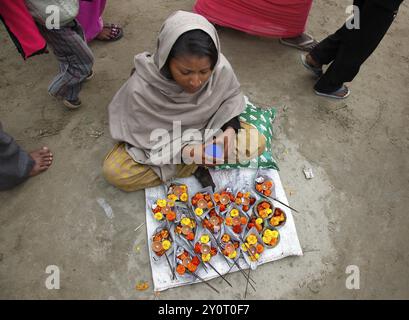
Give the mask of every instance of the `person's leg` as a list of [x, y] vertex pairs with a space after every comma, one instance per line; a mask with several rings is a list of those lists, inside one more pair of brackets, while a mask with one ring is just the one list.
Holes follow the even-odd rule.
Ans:
[[117, 143], [114, 147], [108, 154], [105, 159], [103, 165], [103, 174], [106, 180], [113, 185], [121, 190], [129, 192], [141, 190], [150, 187], [161, 185], [163, 182], [149, 166], [139, 164], [133, 160], [126, 150], [125, 143]]
[[376, 48], [386, 33], [393, 21], [395, 13], [370, 1], [365, 1], [360, 11], [360, 29], [346, 29], [342, 43], [333, 62], [324, 74], [318, 81], [314, 87], [316, 92], [325, 93], [330, 93], [342, 88], [344, 83], [352, 81], [359, 71], [360, 67]]
[[64, 26], [59, 29], [49, 30], [43, 26], [39, 27], [47, 41], [53, 48], [56, 56], [60, 64], [60, 71], [49, 86], [49, 93], [53, 96], [58, 97], [62, 97], [67, 107], [74, 108], [79, 107], [81, 103], [78, 96], [81, 89], [81, 82], [91, 75], [94, 59], [92, 52], [84, 40], [83, 30], [75, 20], [70, 25]]
[[103, 24], [102, 15], [106, 4], [106, 0], [98, 0], [88, 1], [80, 0], [79, 12], [76, 18], [81, 25], [84, 31], [87, 43], [96, 38], [103, 30]]
[[[343, 41], [347, 31], [346, 24], [345, 24], [335, 32], [323, 40], [317, 45], [306, 55], [305, 60], [307, 64], [311, 66], [316, 68], [320, 68], [324, 65], [330, 64], [334, 60]], [[367, 0], [355, 0], [353, 4], [362, 10], [363, 3]]]
[[0, 190], [8, 190], [24, 182], [30, 177], [34, 176], [48, 169], [52, 162], [52, 155], [48, 149], [44, 147], [29, 154], [22, 149], [14, 140], [14, 139], [3, 131], [0, 123]]

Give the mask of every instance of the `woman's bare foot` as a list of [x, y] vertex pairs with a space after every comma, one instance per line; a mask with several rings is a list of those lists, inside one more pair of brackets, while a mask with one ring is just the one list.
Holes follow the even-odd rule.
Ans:
[[113, 24], [105, 24], [103, 27], [102, 31], [97, 35], [96, 39], [103, 41], [115, 41], [120, 39], [123, 35], [123, 30], [119, 25]]
[[35, 161], [35, 163], [29, 175], [30, 177], [35, 176], [47, 170], [51, 165], [53, 160], [53, 156], [49, 149], [47, 147], [43, 147], [42, 149], [37, 150], [30, 153], [31, 158]]

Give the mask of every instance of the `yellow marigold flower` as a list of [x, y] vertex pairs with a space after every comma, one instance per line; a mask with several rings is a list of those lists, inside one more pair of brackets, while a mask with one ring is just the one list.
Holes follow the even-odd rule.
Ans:
[[263, 223], [263, 219], [261, 218], [257, 218], [255, 222], [256, 224], [261, 225]]
[[274, 238], [278, 238], [279, 234], [279, 232], [275, 230], [271, 232], [273, 233], [270, 235]]
[[197, 216], [201, 216], [203, 213], [203, 209], [201, 208], [196, 208], [195, 211], [195, 213]]
[[162, 208], [166, 206], [167, 202], [166, 199], [160, 199], [158, 200], [157, 201], [157, 205]]
[[244, 195], [245, 198], [249, 198], [251, 194], [250, 192], [246, 192]]
[[271, 208], [267, 208], [266, 211], [267, 215], [269, 215], [273, 212]]
[[243, 243], [241, 246], [242, 250], [245, 252], [246, 252], [249, 246], [247, 243]]
[[208, 262], [210, 260], [211, 256], [211, 254], [209, 253], [207, 254], [202, 254], [202, 258], [203, 262]]
[[158, 212], [154, 214], [154, 218], [159, 221], [163, 219], [163, 214], [160, 212]]
[[247, 242], [251, 245], [253, 245], [257, 243], [257, 237], [254, 235], [252, 234], [247, 237]]
[[285, 220], [285, 219], [284, 215], [283, 215], [279, 217], [279, 220], [280, 222]]
[[170, 248], [171, 244], [172, 243], [168, 240], [164, 240], [162, 243], [163, 248], [166, 250], [168, 250]]
[[208, 243], [210, 240], [209, 236], [207, 235], [202, 235], [200, 238], [200, 242], [204, 244]]
[[231, 259], [234, 259], [237, 255], [237, 251], [236, 250], [234, 251], [230, 254], [227, 256]]
[[239, 211], [237, 209], [233, 209], [230, 211], [230, 215], [231, 217], [235, 217], [239, 215]]
[[188, 196], [187, 193], [182, 193], [180, 197], [180, 200], [184, 202], [186, 202], [188, 200]]
[[175, 206], [175, 202], [173, 201], [168, 201], [167, 203], [169, 207], [174, 207]]
[[168, 197], [168, 199], [172, 201], [175, 201], [179, 198], [177, 196], [173, 194], [169, 194]]
[[264, 233], [264, 235], [268, 237], [271, 236], [272, 236], [272, 230], [268, 229], [266, 229]]
[[258, 260], [260, 256], [261, 255], [257, 253], [254, 255], [257, 260]]
[[269, 244], [270, 244], [271, 240], [271, 237], [263, 236], [262, 239], [264, 243]]
[[191, 220], [188, 218], [186, 217], [182, 219], [181, 222], [182, 225], [189, 226], [191, 224]]

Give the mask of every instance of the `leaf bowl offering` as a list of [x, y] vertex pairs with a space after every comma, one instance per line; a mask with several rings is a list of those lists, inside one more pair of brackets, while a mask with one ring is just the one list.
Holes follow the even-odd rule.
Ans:
[[256, 197], [252, 192], [248, 191], [238, 191], [235, 196], [234, 203], [245, 212], [247, 213], [255, 203], [256, 201]]
[[195, 254], [200, 255], [201, 259], [204, 263], [208, 262], [215, 256], [216, 256], [218, 251], [216, 243], [214, 239], [209, 233], [205, 228], [197, 238], [194, 246], [194, 250]]
[[187, 203], [189, 198], [188, 193], [188, 187], [186, 184], [182, 184], [173, 182], [174, 183], [171, 183], [168, 189], [167, 195], [167, 199], [174, 202], [180, 202]]
[[202, 221], [202, 227], [208, 230], [214, 234], [218, 234], [223, 228], [223, 225], [224, 219], [221, 215], [217, 214], [216, 210], [214, 209], [215, 208], [211, 209], [207, 217], [205, 217]]
[[286, 221], [287, 221], [287, 217], [284, 211], [280, 208], [276, 207], [271, 218], [269, 218], [268, 223], [271, 226], [275, 228], [279, 228], [285, 225]]
[[220, 213], [224, 213], [228, 208], [231, 203], [234, 202], [235, 198], [233, 192], [231, 188], [227, 187], [227, 188], [213, 194], [213, 199], [214, 197], [215, 204], [218, 209]]
[[225, 219], [225, 225], [229, 228], [237, 235], [242, 235], [248, 222], [248, 217], [235, 205], [231, 207], [231, 208], [228, 212]]
[[249, 221], [247, 225], [247, 229], [249, 230], [254, 227], [259, 232], [257, 233], [261, 233], [265, 225], [265, 220], [253, 214], [254, 215], [250, 216]]
[[273, 203], [269, 200], [264, 198], [256, 202], [256, 203], [253, 208], [253, 211], [256, 216], [264, 220], [272, 217], [274, 212], [274, 207]]
[[186, 216], [182, 216], [181, 220], [176, 224], [175, 229], [175, 233], [177, 234], [188, 241], [193, 241], [195, 237], [197, 226], [196, 221], [191, 217]]
[[268, 227], [264, 228], [261, 235], [262, 237], [263, 242], [266, 247], [271, 249], [278, 245], [278, 244], [280, 240], [280, 235], [279, 231], [275, 228], [271, 227]]
[[258, 175], [255, 180], [255, 189], [257, 193], [264, 197], [271, 197], [276, 198], [275, 185], [273, 181], [270, 177], [269, 177], [265, 175]]
[[211, 188], [206, 188], [201, 191], [197, 192], [191, 199], [191, 204], [193, 208], [194, 214], [200, 218], [215, 206], [213, 199], [212, 200]]
[[181, 246], [178, 246], [175, 251], [175, 256], [176, 274], [180, 277], [184, 278], [192, 273], [195, 273], [200, 263], [200, 262], [199, 258], [195, 256], [187, 250]]
[[151, 205], [151, 208], [154, 219], [159, 222], [166, 221], [173, 222], [176, 218], [175, 205], [174, 201], [172, 201], [168, 199], [158, 199], [156, 202]]
[[154, 253], [159, 257], [163, 256], [166, 252], [171, 250], [173, 246], [173, 241], [172, 237], [168, 228], [158, 228], [155, 232], [152, 238], [151, 244], [151, 248]]
[[264, 244], [260, 236], [255, 228], [251, 228], [246, 235], [242, 244], [241, 245], [241, 249], [244, 255], [245, 260], [250, 266], [253, 270], [257, 268], [258, 262], [261, 256], [264, 251]]

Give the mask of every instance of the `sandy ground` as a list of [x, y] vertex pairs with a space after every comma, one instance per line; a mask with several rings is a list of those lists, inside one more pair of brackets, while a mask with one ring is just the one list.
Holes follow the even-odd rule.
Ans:
[[[303, 210], [294, 217], [304, 253], [303, 257], [291, 257], [261, 266], [254, 274], [258, 292], [250, 292], [249, 299], [396, 298], [409, 298], [409, 197], [409, 108], [409, 45], [407, 41], [409, 6], [405, 2], [396, 20], [376, 52], [367, 61], [351, 86], [352, 96], [344, 101], [333, 101], [315, 96], [312, 90], [313, 80], [300, 63], [298, 51], [280, 45], [277, 40], [254, 37], [233, 30], [221, 29], [220, 34], [223, 51], [235, 69], [245, 93], [256, 103], [276, 106], [278, 111], [274, 152], [281, 168], [281, 177], [291, 204]], [[95, 78], [84, 86], [81, 97], [85, 105], [78, 111], [69, 111], [48, 96], [46, 90], [58, 65], [52, 54], [35, 57], [25, 62], [18, 55], [3, 27], [0, 31], [0, 118], [6, 130], [28, 151], [47, 144], [56, 156], [51, 170], [11, 191], [0, 193], [0, 298], [113, 299], [195, 298], [200, 299], [224, 298], [229, 299], [244, 298], [244, 278], [238, 273], [228, 275], [235, 287], [229, 288], [219, 279], [211, 281], [223, 293], [220, 297], [201, 284], [169, 290], [154, 296], [147, 248], [146, 229], [133, 230], [145, 220], [144, 205], [144, 192], [124, 193], [108, 185], [101, 175], [101, 162], [113, 143], [107, 128], [107, 104], [127, 77], [132, 66], [133, 54], [154, 49], [156, 35], [161, 24], [168, 14], [177, 9], [191, 10], [192, 0], [159, 0], [147, 3], [141, 0], [122, 0], [109, 3], [104, 20], [123, 23], [126, 37], [116, 43], [91, 43], [96, 59]], [[316, 0], [309, 19], [308, 31], [320, 39], [336, 29], [346, 19], [345, 8], [349, 1]], [[44, 285], [47, 276], [45, 270], [48, 265], [57, 265], [61, 272], [61, 289], [48, 291]], [[346, 289], [347, 265], [357, 265], [360, 271], [360, 290]], [[113, 207], [114, 219], [108, 219], [97, 202], [96, 198], [104, 198]], [[301, 172], [304, 165], [312, 167], [316, 178], [307, 181]], [[135, 283], [147, 280], [150, 286], [146, 291], [135, 291]]]

